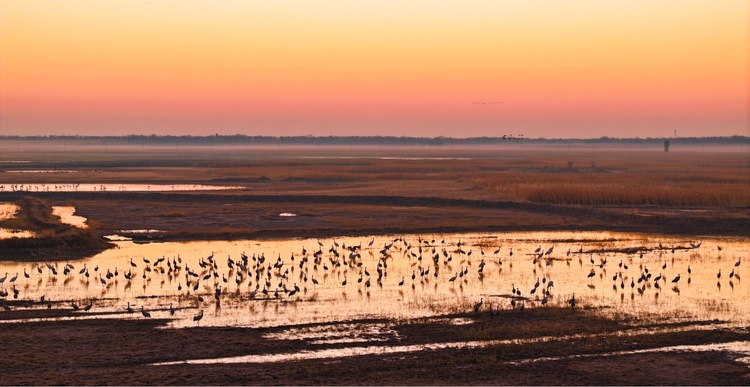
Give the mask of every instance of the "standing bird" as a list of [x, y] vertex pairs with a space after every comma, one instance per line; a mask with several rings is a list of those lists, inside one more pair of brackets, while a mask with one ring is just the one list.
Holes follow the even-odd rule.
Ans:
[[201, 310], [199, 314], [193, 317], [193, 321], [197, 321], [196, 322], [200, 321], [203, 317], [203, 310]]
[[150, 312], [146, 311], [143, 305], [142, 304], [141, 312], [144, 318], [150, 318], [151, 316]]
[[477, 314], [483, 303], [483, 298], [480, 298], [480, 301], [474, 305], [474, 312]]
[[575, 295], [574, 293], [571, 298], [568, 302], [572, 309], [574, 309], [576, 304]]
[[670, 282], [674, 283], [678, 283], [679, 282], [681, 277], [680, 278], [680, 274], [679, 274]]

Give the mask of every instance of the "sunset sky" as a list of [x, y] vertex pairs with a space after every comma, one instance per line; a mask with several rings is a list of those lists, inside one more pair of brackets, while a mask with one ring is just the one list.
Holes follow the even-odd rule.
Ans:
[[0, 135], [250, 134], [254, 135], [385, 135], [474, 137], [522, 134], [527, 137], [642, 137], [685, 136], [750, 135], [748, 57], [750, 34], [750, 2], [744, 0], [496, 1], [243, 1], [0, 0]]

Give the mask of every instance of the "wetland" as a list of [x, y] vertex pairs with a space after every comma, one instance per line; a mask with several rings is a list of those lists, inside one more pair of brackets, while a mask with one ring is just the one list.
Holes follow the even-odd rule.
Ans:
[[688, 148], [675, 150], [520, 147], [279, 148], [275, 147], [173, 150], [138, 148], [104, 152], [87, 148], [55, 153], [30, 147], [0, 154], [0, 229], [0, 303], [0, 338], [17, 357], [1, 366], [6, 384], [747, 384], [750, 330], [747, 260], [750, 250], [750, 164], [745, 150]]

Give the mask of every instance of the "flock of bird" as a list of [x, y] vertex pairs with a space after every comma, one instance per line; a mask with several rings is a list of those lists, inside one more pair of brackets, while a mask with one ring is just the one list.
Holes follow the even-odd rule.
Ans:
[[[462, 290], [471, 281], [484, 281], [487, 265], [493, 265], [501, 275], [504, 265], [510, 269], [522, 262], [531, 261], [530, 277], [534, 285], [525, 289], [513, 283], [509, 294], [502, 289], [493, 289], [496, 294], [485, 294], [472, 306], [475, 314], [487, 309], [491, 315], [497, 315], [500, 309], [509, 307], [521, 311], [529, 305], [547, 305], [554, 296], [554, 261], [563, 261], [569, 267], [575, 254], [582, 269], [587, 256], [590, 269], [587, 279], [589, 289], [597, 289], [594, 281], [598, 278], [600, 283], [608, 279], [607, 270], [613, 267], [612, 289], [623, 294], [630, 287], [632, 298], [636, 292], [642, 296], [649, 290], [659, 293], [671, 278], [672, 290], [679, 294], [678, 286], [685, 276], [687, 284], [691, 282], [693, 273], [690, 264], [680, 270], [675, 270], [674, 259], [670, 270], [662, 255], [677, 250], [698, 250], [703, 243], [690, 243], [690, 247], [642, 247], [619, 249], [600, 247], [585, 251], [582, 245], [563, 254], [554, 254], [555, 246], [539, 246], [532, 252], [514, 255], [513, 246], [504, 250], [502, 246], [468, 245], [460, 240], [456, 243], [418, 238], [413, 241], [400, 236], [376, 247], [374, 238], [364, 245], [361, 241], [356, 245], [340, 243], [334, 238], [329, 246], [318, 240], [312, 251], [303, 246], [286, 257], [267, 258], [263, 252], [249, 255], [242, 252], [237, 259], [216, 257], [214, 253], [190, 262], [179, 257], [131, 258], [122, 265], [126, 269], [90, 267], [88, 261], [78, 268], [70, 263], [33, 263], [30, 270], [0, 276], [0, 301], [5, 310], [12, 309], [3, 299], [19, 299], [21, 291], [17, 284], [34, 276], [50, 278], [56, 283], [58, 277], [64, 278], [63, 286], [76, 277], [88, 287], [90, 280], [101, 285], [103, 295], [122, 278], [127, 290], [137, 281], [142, 282], [144, 294], [153, 279], [170, 288], [174, 296], [194, 302], [200, 312], [191, 318], [196, 322], [204, 318], [202, 307], [209, 303], [219, 304], [228, 293], [245, 300], [298, 300], [311, 287], [342, 288], [355, 287], [359, 293], [366, 292], [369, 298], [371, 289], [399, 289], [433, 284], [435, 289], [442, 283], [455, 293], [456, 288]], [[95, 305], [95, 298], [89, 298], [88, 303], [79, 305], [75, 300], [66, 300], [63, 305], [69, 304], [73, 311], [90, 311]], [[52, 309], [53, 304], [49, 297], [38, 296], [39, 302], [28, 300], [17, 305], [32, 307], [41, 304]], [[729, 285], [734, 287], [733, 280], [739, 281], [740, 257], [728, 273]], [[578, 302], [574, 293], [564, 302], [574, 310]], [[151, 317], [151, 311], [141, 304], [140, 313], [145, 318]], [[125, 312], [134, 314], [138, 309], [128, 303]], [[170, 302], [168, 310], [172, 316], [182, 308], [174, 308]], [[721, 287], [722, 273], [719, 269], [717, 287]], [[397, 274], [388, 276], [395, 265]], [[653, 256], [659, 257], [655, 266]], [[620, 259], [615, 265], [612, 259]]]
[[[661, 289], [670, 283], [674, 292], [680, 294], [679, 284], [685, 274], [687, 278], [685, 282], [691, 284], [693, 271], [689, 262], [686, 267], [671, 273], [668, 270], [669, 266], [666, 260], [662, 260], [663, 252], [671, 251], [672, 268], [674, 271], [674, 247], [666, 248], [660, 242], [657, 251], [660, 259], [650, 270], [647, 263], [643, 263], [644, 251], [638, 252], [640, 260], [637, 269], [631, 269], [627, 263], [620, 260], [616, 272], [612, 277], [612, 290], [624, 292], [628, 287], [642, 296], [650, 289], [656, 290], [655, 297], [659, 297]], [[591, 256], [590, 260], [591, 270], [587, 277], [590, 281], [587, 287], [594, 289], [593, 279], [598, 276], [602, 280], [606, 274], [606, 267], [608, 262], [606, 257], [597, 262]], [[732, 268], [728, 278], [728, 284], [733, 289], [735, 285], [733, 280], [741, 280], [740, 273], [736, 272], [741, 264], [743, 258], [739, 257]], [[685, 249], [695, 250], [701, 248], [702, 242], [696, 243], [690, 242], [690, 247]], [[721, 289], [721, 267], [716, 275], [717, 279], [716, 287]], [[717, 251], [721, 251], [722, 247], [717, 244]], [[635, 295], [631, 291], [631, 296]], [[638, 251], [629, 251], [633, 253]]]
[[[11, 184], [7, 186], [3, 185], [0, 185], [0, 192], [39, 192], [58, 191], [62, 192], [77, 191], [81, 184], [73, 183], [69, 184]], [[103, 185], [100, 186], [104, 190], [107, 188]]]
[[199, 189], [204, 190], [221, 190], [235, 188], [237, 187], [213, 186], [208, 186], [192, 184], [168, 185], [138, 185], [128, 184], [124, 185], [110, 184], [86, 184], [82, 185], [78, 183], [60, 184], [20, 184], [0, 185], [0, 192], [64, 192], [89, 191], [93, 192], [100, 191], [156, 191], [195, 190]]

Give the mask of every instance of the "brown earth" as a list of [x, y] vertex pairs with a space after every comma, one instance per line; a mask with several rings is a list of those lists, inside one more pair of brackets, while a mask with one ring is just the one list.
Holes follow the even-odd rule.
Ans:
[[[33, 149], [0, 154], [0, 185], [84, 183], [214, 184], [243, 186], [239, 191], [152, 193], [118, 192], [0, 192], [0, 202], [18, 202], [23, 208], [73, 205], [88, 221], [93, 239], [130, 229], [158, 229], [163, 240], [262, 238], [483, 231], [604, 230], [686, 235], [746, 236], [750, 225], [750, 168], [748, 152], [717, 149], [676, 149], [669, 154], [649, 149], [405, 149], [228, 149], [83, 151], [52, 152]], [[394, 346], [454, 341], [514, 339], [585, 334], [581, 338], [467, 349], [447, 349], [279, 363], [148, 366], [156, 362], [257, 354], [275, 354], [336, 347], [343, 344], [314, 344], [306, 340], [270, 340], [262, 335], [288, 328], [218, 328], [160, 329], [167, 321], [122, 318], [105, 314], [89, 320], [0, 323], [0, 341], [6, 355], [0, 365], [0, 384], [137, 384], [275, 384], [440, 384], [748, 385], [748, 367], [724, 352], [682, 352], [570, 357], [677, 345], [719, 343], [750, 339], [747, 329], [726, 330], [713, 326], [714, 322], [689, 322], [681, 332], [659, 333], [657, 324], [651, 334], [622, 335], [643, 322], [604, 319], [595, 311], [572, 313], [567, 309], [541, 308], [502, 312], [498, 318], [484, 314], [448, 316], [478, 319], [474, 324], [456, 326], [433, 320], [377, 321], [392, 325], [398, 335], [376, 345]], [[7, 243], [0, 251], [4, 260], [51, 260], [86, 255], [102, 246], [60, 244], [70, 229], [61, 228], [59, 221], [34, 226], [33, 219], [22, 213], [14, 225], [45, 232], [51, 244], [22, 249]], [[56, 306], [51, 310], [26, 310], [11, 302], [11, 312], [0, 311], [0, 320], [59, 317], [74, 313]], [[516, 365], [512, 361], [559, 355], [562, 359]], [[11, 173], [2, 171], [52, 169], [74, 171], [66, 173]], [[277, 216], [282, 211], [299, 214], [291, 219]], [[344, 322], [331, 322], [333, 330]], [[408, 159], [379, 159], [383, 156]], [[27, 163], [1, 163], [22, 160]]]
[[[98, 237], [133, 229], [154, 229], [164, 231], [156, 235], [129, 235], [136, 238], [170, 240], [262, 238], [487, 231], [602, 230], [700, 236], [745, 236], [750, 226], [750, 164], [744, 152], [691, 149], [674, 155], [642, 150], [533, 150], [487, 150], [459, 149], [437, 150], [364, 150], [360, 153], [335, 148], [318, 159], [319, 150], [299, 151], [294, 159], [288, 153], [265, 149], [250, 154], [236, 151], [181, 154], [147, 152], [63, 155], [28, 153], [3, 157], [32, 159], [22, 168], [66, 170], [70, 173], [0, 173], [0, 184], [53, 184], [74, 183], [217, 184], [243, 187], [239, 190], [196, 192], [0, 192], [0, 202], [19, 202], [30, 196], [52, 205], [74, 205], [79, 215], [89, 218], [90, 232]], [[75, 255], [75, 250], [64, 251], [58, 247], [33, 251], [46, 259], [67, 259]], [[16, 254], [5, 248], [7, 259], [29, 259], [30, 254]], [[383, 152], [410, 159], [379, 159]], [[281, 212], [296, 213], [298, 217], [278, 217]], [[15, 163], [4, 169], [19, 169]]]
[[[341, 385], [439, 385], [544, 385], [555, 384], [640, 385], [645, 384], [684, 385], [745, 385], [749, 382], [747, 365], [736, 362], [729, 352], [679, 352], [606, 355], [611, 352], [690, 344], [719, 343], [750, 339], [748, 330], [694, 329], [714, 322], [699, 322], [674, 325], [651, 325], [646, 328], [682, 327], [685, 331], [651, 334], [627, 333], [639, 326], [632, 321], [604, 320], [591, 311], [540, 308], [523, 311], [501, 311], [498, 317], [486, 313], [450, 315], [439, 318], [399, 321], [377, 320], [346, 321], [347, 324], [389, 324], [397, 334], [375, 345], [384, 347], [479, 340], [525, 339], [552, 335], [560, 339], [546, 342], [501, 344], [469, 349], [426, 349], [413, 352], [292, 361], [279, 363], [190, 365], [184, 364], [156, 366], [152, 363], [251, 355], [279, 354], [373, 344], [315, 344], [306, 339], [282, 340], [264, 337], [269, 333], [283, 332], [290, 327], [258, 328], [213, 328], [159, 329], [167, 321], [144, 319], [123, 320], [104, 316], [98, 319], [4, 324], [0, 334], [7, 356], [0, 366], [3, 384], [161, 385], [166, 384], [193, 385], [215, 384], [292, 385], [332, 384]], [[456, 326], [446, 323], [451, 318], [467, 318], [475, 320], [474, 324]], [[562, 357], [555, 360], [518, 364], [512, 362], [541, 357]], [[338, 322], [295, 327], [327, 326], [336, 331]], [[26, 312], [14, 310], [3, 315]], [[564, 338], [573, 334], [583, 334], [574, 338]]]

